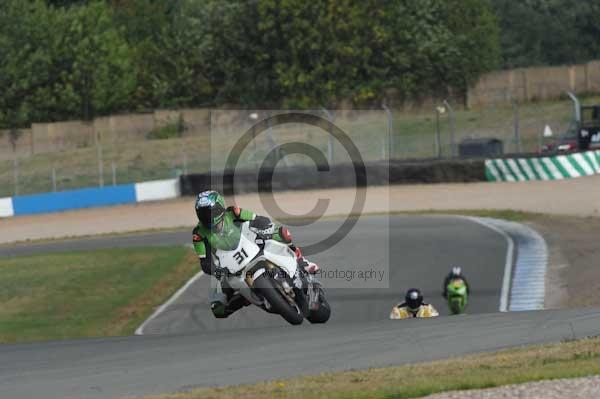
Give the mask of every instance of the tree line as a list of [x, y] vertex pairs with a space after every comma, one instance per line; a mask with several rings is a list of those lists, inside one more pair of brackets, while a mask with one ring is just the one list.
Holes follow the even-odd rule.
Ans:
[[491, 0], [500, 28], [501, 68], [510, 68], [546, 65], [555, 65], [581, 63], [594, 59], [600, 58], [600, 25], [597, 20], [600, 15], [600, 0]]
[[[232, 105], [239, 107], [307, 107], [334, 106], [342, 101], [350, 101], [357, 105], [374, 104], [389, 92], [401, 100], [452, 94], [459, 96], [485, 72], [500, 66], [521, 66], [530, 63], [564, 62], [569, 51], [549, 56], [545, 49], [549, 37], [521, 20], [537, 9], [537, 4], [546, 4], [543, 15], [561, 19], [552, 12], [556, 4], [570, 2], [584, 14], [590, 10], [575, 0], [526, 0], [516, 3], [509, 0], [318, 0], [202, 0], [3, 0], [0, 4], [0, 128], [24, 126], [34, 122], [92, 118], [100, 115], [165, 108]], [[587, 41], [589, 49], [573, 52], [578, 60], [594, 56], [598, 44]], [[577, 39], [592, 38], [595, 31], [591, 30], [587, 36], [577, 35]], [[530, 35], [532, 42], [528, 42], [516, 32]], [[568, 36], [562, 31], [553, 40]], [[532, 54], [528, 45], [540, 50]]]

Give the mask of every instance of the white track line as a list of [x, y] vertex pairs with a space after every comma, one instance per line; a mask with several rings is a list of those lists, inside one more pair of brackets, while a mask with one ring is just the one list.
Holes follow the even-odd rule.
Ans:
[[174, 302], [196, 281], [204, 274], [201, 270], [189, 280], [176, 292], [170, 297], [168, 301], [164, 303], [155, 310], [153, 314], [140, 325], [135, 331], [135, 335], [143, 335], [143, 331], [147, 324], [159, 315], [168, 307]]
[[499, 234], [505, 238], [508, 246], [501, 292], [499, 312], [508, 312], [509, 297], [511, 285], [512, 270], [514, 255], [514, 241], [506, 232], [481, 218], [473, 217], [464, 217], [467, 219], [475, 223], [479, 224], [492, 230]]

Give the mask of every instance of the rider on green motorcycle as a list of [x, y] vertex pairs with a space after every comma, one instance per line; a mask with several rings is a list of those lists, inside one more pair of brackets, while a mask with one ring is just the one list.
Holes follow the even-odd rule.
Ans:
[[466, 307], [469, 294], [469, 285], [460, 267], [453, 267], [452, 271], [444, 278], [443, 295], [446, 300], [447, 300], [449, 308], [452, 314], [460, 314], [464, 313]]
[[300, 249], [293, 244], [291, 235], [287, 228], [273, 223], [269, 218], [257, 215], [251, 211], [234, 206], [226, 208], [224, 197], [218, 192], [210, 190], [201, 193], [196, 197], [195, 208], [199, 222], [193, 231], [193, 242], [194, 248], [200, 260], [202, 271], [218, 281], [212, 281], [210, 295], [211, 309], [215, 318], [225, 318], [249, 303], [244, 297], [236, 293], [229, 287], [223, 287], [220, 281], [222, 270], [214, 264], [213, 255], [217, 249], [228, 250], [236, 246], [240, 238], [240, 231], [234, 224], [249, 221], [252, 228], [271, 239], [287, 244], [295, 253], [299, 267], [307, 273], [315, 274], [320, 270], [317, 264], [307, 261], [302, 255]]

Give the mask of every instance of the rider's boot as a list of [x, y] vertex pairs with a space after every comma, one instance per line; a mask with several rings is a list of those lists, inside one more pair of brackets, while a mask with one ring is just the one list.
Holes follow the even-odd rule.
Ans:
[[[221, 285], [221, 293], [215, 290], [210, 297], [211, 302], [210, 306], [214, 316], [217, 318], [226, 318], [241, 308], [250, 305], [249, 301], [239, 293], [236, 292], [227, 285]], [[222, 284], [220, 281], [218, 284]]]
[[226, 318], [228, 317], [230, 313], [226, 311], [226, 304], [220, 301], [212, 301], [210, 305], [211, 310], [215, 318]]
[[220, 301], [215, 301], [211, 302], [211, 308], [213, 315], [217, 318], [226, 318], [235, 312], [243, 307], [250, 305], [250, 302], [246, 298], [239, 294], [235, 294], [226, 304]]

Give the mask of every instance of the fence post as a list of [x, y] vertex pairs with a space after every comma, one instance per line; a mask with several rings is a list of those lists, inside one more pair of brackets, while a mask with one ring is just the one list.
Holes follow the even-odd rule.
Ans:
[[451, 141], [450, 146], [451, 144], [451, 158], [455, 158], [456, 156], [456, 149], [455, 136], [456, 124], [455, 113], [453, 109], [447, 100], [442, 101], [448, 110], [449, 110], [451, 126], [451, 135], [450, 139]]
[[104, 187], [103, 170], [103, 160], [102, 145], [101, 141], [100, 132], [94, 129], [95, 134], [94, 135], [95, 143], [97, 151], [98, 169], [98, 182], [100, 188]]
[[103, 161], [102, 146], [98, 144], [97, 148], [98, 166], [98, 170], [99, 186], [101, 189], [104, 185], [103, 172]]
[[[268, 146], [269, 146], [269, 152], [273, 150], [277, 147], [277, 143], [274, 138], [272, 125], [270, 119], [268, 119], [268, 125], [266, 138]], [[286, 167], [290, 167], [289, 160], [287, 157], [283, 157], [283, 161], [286, 166]], [[271, 113], [267, 111], [266, 117], [269, 118], [271, 117]], [[279, 153], [280, 149], [278, 149], [275, 155], [280, 156], [281, 154]], [[273, 163], [273, 167], [277, 166]]]
[[[333, 144], [334, 146], [333, 137], [333, 133], [334, 132], [330, 131], [328, 137], [328, 149], [327, 153], [328, 161], [332, 166], [334, 163], [334, 153]], [[329, 122], [333, 124], [333, 120], [332, 115], [327, 109], [323, 107], [322, 110], [326, 115]]]
[[388, 121], [387, 125], [388, 129], [387, 131], [388, 141], [388, 160], [391, 160], [395, 155], [395, 146], [393, 130], [393, 116], [391, 111], [386, 104], [382, 104], [382, 108], [386, 111]]
[[30, 127], [29, 132], [30, 130], [30, 154], [32, 157], [35, 153], [34, 140], [34, 134], [33, 123]]
[[53, 192], [56, 192], [57, 190], [56, 168], [54, 165], [52, 168], [52, 173], [51, 175]]
[[19, 189], [18, 191], [19, 183], [19, 167], [18, 158], [16, 154], [16, 152], [13, 159], [13, 169], [14, 189], [14, 194], [15, 196], [19, 194]]
[[513, 99], [511, 99], [512, 104], [514, 112], [514, 137], [516, 149], [516, 153], [521, 153], [522, 148], [521, 147], [520, 126], [520, 122], [519, 107], [517, 102]]
[[581, 120], [581, 108], [580, 103], [576, 95], [568, 90], [567, 94], [572, 101], [573, 102], [574, 110], [574, 117], [579, 127]]
[[442, 154], [441, 142], [440, 125], [440, 107], [436, 107], [435, 109], [436, 117], [436, 129], [435, 142], [437, 158], [441, 160]]
[[111, 160], [112, 178], [112, 185], [115, 186], [116, 186], [116, 179], [117, 181], [116, 174], [116, 166], [114, 160], [112, 162]]
[[183, 156], [183, 172], [186, 176], [188, 173], [188, 162], [187, 153], [184, 149]]

